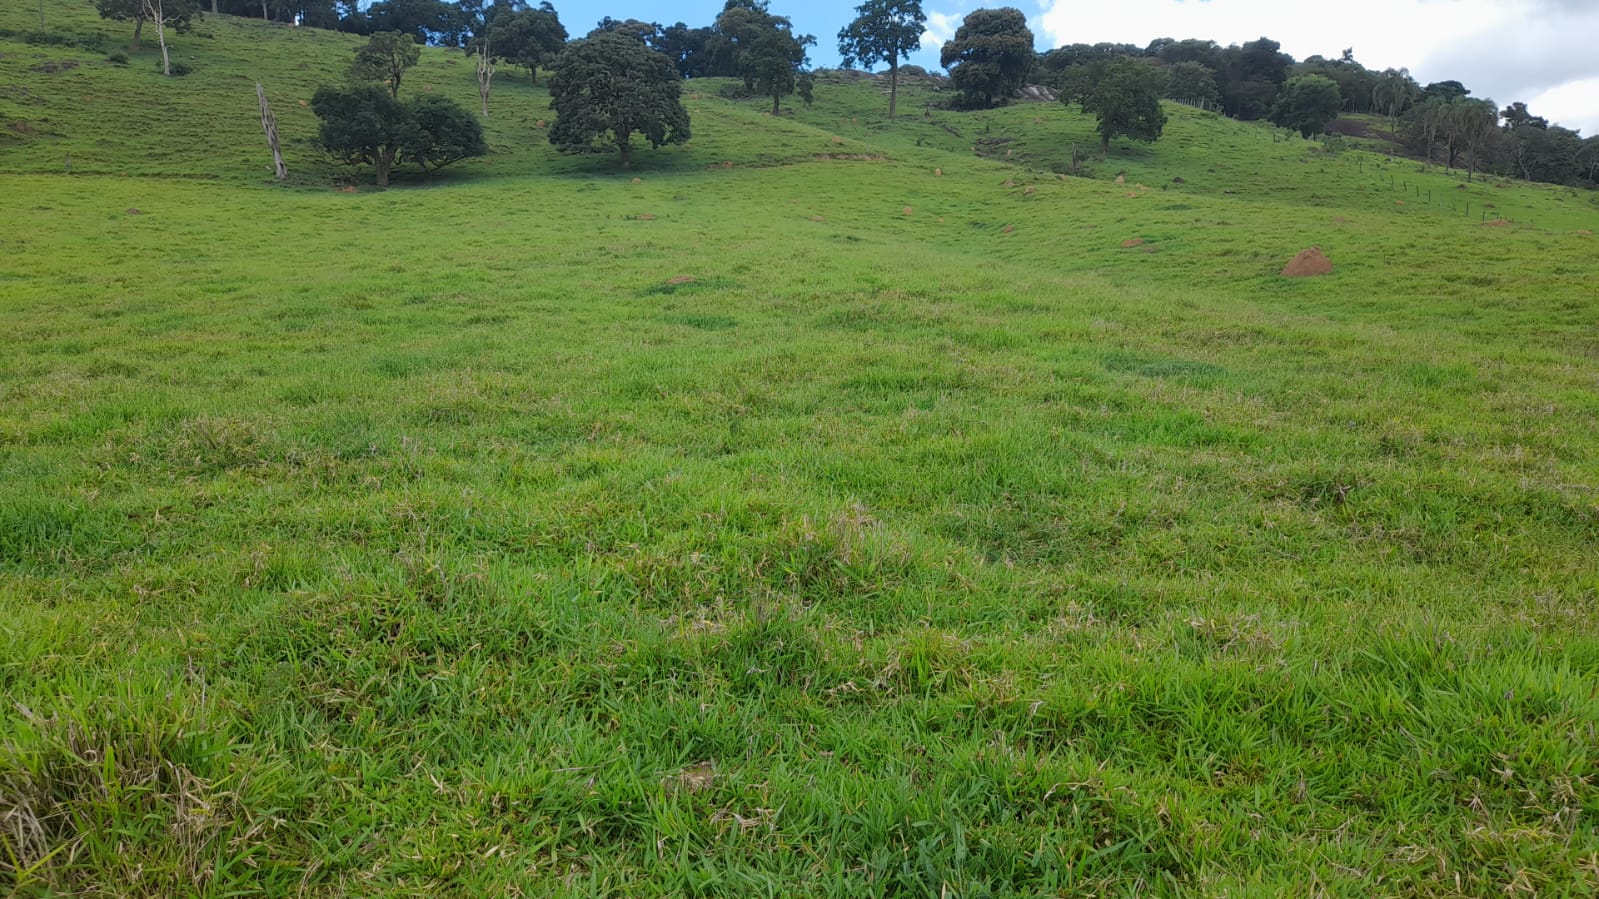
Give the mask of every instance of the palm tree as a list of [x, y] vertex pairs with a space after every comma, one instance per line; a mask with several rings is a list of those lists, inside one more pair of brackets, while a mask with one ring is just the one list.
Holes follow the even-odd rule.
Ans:
[[1372, 99], [1374, 108], [1378, 111], [1386, 114], [1390, 122], [1390, 157], [1394, 156], [1397, 139], [1397, 119], [1400, 112], [1411, 103], [1417, 93], [1417, 85], [1405, 69], [1390, 69], [1382, 73], [1373, 89]]

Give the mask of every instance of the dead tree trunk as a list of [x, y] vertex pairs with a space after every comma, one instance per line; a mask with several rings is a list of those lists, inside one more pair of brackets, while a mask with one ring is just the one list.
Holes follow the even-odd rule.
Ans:
[[162, 55], [163, 67], [163, 75], [170, 77], [171, 73], [170, 59], [168, 49], [164, 36], [164, 10], [162, 0], [143, 0], [143, 6], [145, 15], [155, 27]]
[[277, 124], [274, 117], [269, 108], [263, 86], [258, 82], [256, 86], [261, 115], [262, 124], [266, 139], [273, 156], [274, 164], [275, 180], [282, 181], [286, 179], [288, 172], [281, 153]]
[[477, 68], [477, 76], [481, 100], [482, 114], [485, 118], [489, 116], [489, 100], [491, 89], [491, 83], [494, 72], [494, 67], [486, 46], [480, 46], [478, 51]]

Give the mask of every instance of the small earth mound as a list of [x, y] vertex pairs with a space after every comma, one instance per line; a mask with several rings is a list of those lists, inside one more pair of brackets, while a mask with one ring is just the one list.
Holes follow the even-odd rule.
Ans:
[[813, 222], [821, 223], [826, 221], [825, 217], [818, 215], [812, 215], [809, 219]]
[[1576, 234], [1583, 237], [1592, 237], [1592, 231], [1587, 229], [1582, 229], [1577, 231], [1576, 230]]
[[1506, 220], [1502, 219], [1496, 219], [1492, 220], [1487, 220], [1481, 223], [1483, 226], [1496, 227], [1502, 227], [1507, 226], [1511, 223]]
[[1002, 186], [1007, 189], [1012, 188], [1016, 185], [1015, 181], [1011, 179], [1007, 179]]
[[350, 193], [354, 193], [358, 192], [358, 187], [351, 185], [347, 185], [339, 188], [340, 192]]
[[1331, 274], [1333, 270], [1333, 265], [1330, 260], [1323, 252], [1319, 246], [1313, 246], [1298, 253], [1281, 271], [1281, 275], [1285, 277], [1310, 277]]
[[941, 168], [934, 168], [934, 175], [940, 177], [944, 174]]
[[1121, 245], [1123, 249], [1139, 247], [1145, 244], [1144, 238], [1132, 238], [1124, 241]]
[[653, 221], [657, 218], [654, 214], [642, 213], [632, 216], [632, 219], [636, 221]]
[[1136, 198], [1140, 195], [1136, 192], [1129, 192], [1125, 194], [1127, 198]]
[[669, 279], [664, 283], [674, 286], [688, 283], [692, 283], [696, 281], [694, 277], [686, 275], [681, 275]]
[[304, 100], [305, 99], [301, 99], [297, 101], [297, 102], [300, 107], [304, 107], [308, 106], [308, 101]]
[[1015, 229], [1013, 225], [1006, 224], [1002, 229], [1002, 233], [1012, 233]]
[[912, 206], [905, 206], [903, 209], [903, 214], [908, 215], [912, 215], [914, 211]]
[[542, 129], [546, 127], [546, 123], [544, 119], [540, 119], [535, 122], [535, 127]]
[[1126, 183], [1126, 179], [1124, 175], [1119, 175], [1115, 178], [1114, 183], [1118, 185], [1122, 185]]
[[1032, 195], [1037, 192], [1037, 188], [1034, 186], [1029, 186], [1024, 189], [1024, 195]]
[[734, 164], [731, 160], [722, 162], [722, 168], [726, 169], [730, 169], [734, 168]]
[[635, 184], [640, 184], [642, 179], [634, 176], [630, 183]]
[[1332, 222], [1340, 224], [1344, 224], [1350, 221], [1347, 217], [1341, 216], [1335, 216], [1332, 218]]
[[1406, 202], [1402, 200], [1396, 200], [1395, 203], [1396, 206], [1405, 206]]
[[142, 211], [135, 207], [131, 207], [126, 210], [126, 215], [142, 215]]
[[1172, 178], [1172, 183], [1182, 184], [1186, 183], [1186, 180], [1180, 176]]

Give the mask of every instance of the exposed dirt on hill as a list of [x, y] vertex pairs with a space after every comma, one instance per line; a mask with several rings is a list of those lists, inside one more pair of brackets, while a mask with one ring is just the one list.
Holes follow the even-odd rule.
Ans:
[[1313, 246], [1298, 253], [1281, 271], [1281, 275], [1285, 277], [1310, 277], [1331, 274], [1333, 270], [1333, 265], [1330, 260], [1323, 252], [1319, 246]]

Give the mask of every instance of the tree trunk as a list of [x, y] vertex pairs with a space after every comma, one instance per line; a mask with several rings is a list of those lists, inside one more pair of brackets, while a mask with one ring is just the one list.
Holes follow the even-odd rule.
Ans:
[[1108, 156], [1110, 148], [1110, 137], [1107, 135], [1102, 135], [1101, 140], [1102, 156]]
[[477, 63], [477, 76], [479, 85], [482, 110], [482, 116], [486, 118], [489, 116], [489, 100], [494, 69], [492, 61], [489, 57], [486, 45], [479, 48]]
[[163, 69], [163, 75], [170, 78], [171, 70], [168, 49], [164, 36], [164, 10], [161, 4], [161, 0], [145, 0], [147, 10], [150, 14], [151, 20], [155, 27], [162, 55]]
[[629, 168], [632, 164], [632, 156], [630, 144], [625, 139], [618, 144], [622, 168]]
[[896, 58], [890, 62], [890, 98], [889, 117], [891, 120], [895, 117], [897, 101], [897, 83], [898, 63]]
[[264, 132], [274, 159], [275, 180], [282, 181], [287, 178], [287, 170], [282, 158], [276, 121], [269, 108], [262, 85], [258, 82], [256, 86]]
[[211, 0], [211, 14], [215, 16], [215, 15], [219, 15], [218, 4], [218, 0]]
[[780, 115], [780, 94], [774, 91], [773, 98], [773, 103], [772, 114], [774, 117]]
[[530, 77], [530, 83], [535, 86], [537, 85], [537, 64], [529, 65]]
[[262, 16], [265, 21], [270, 21], [266, 0], [261, 0], [261, 6]]
[[376, 185], [385, 188], [389, 186], [390, 180], [390, 174], [393, 163], [395, 150], [385, 149], [378, 153], [375, 165]]
[[133, 36], [131, 50], [136, 53], [140, 51], [142, 47], [141, 41], [142, 29], [144, 22], [142, 14], [135, 17], [135, 30]]

